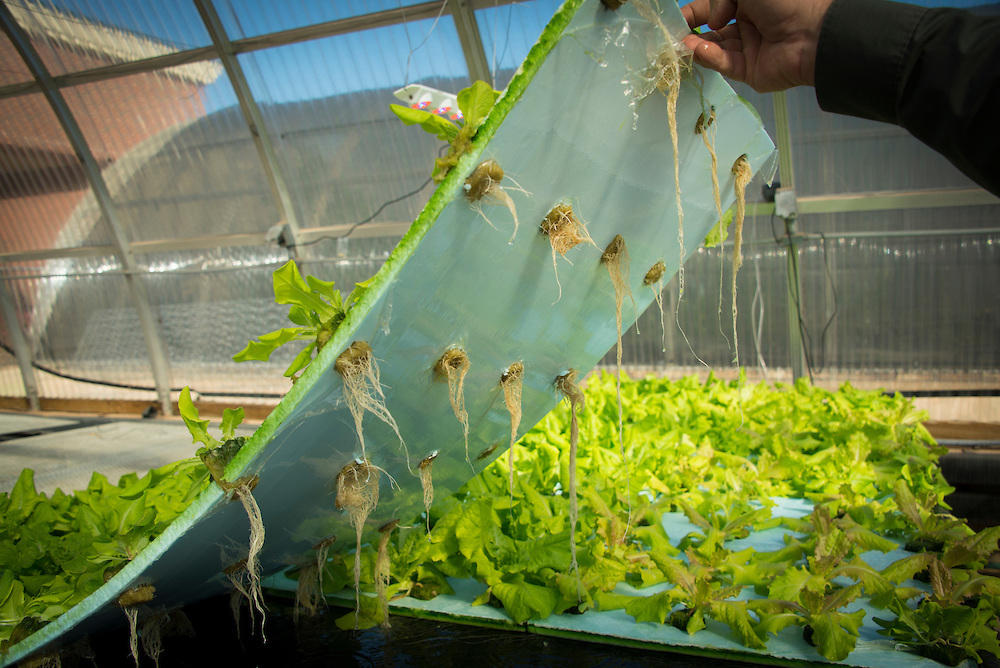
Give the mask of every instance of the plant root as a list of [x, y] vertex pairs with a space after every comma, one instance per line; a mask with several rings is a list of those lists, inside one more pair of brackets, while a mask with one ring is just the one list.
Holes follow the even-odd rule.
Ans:
[[432, 476], [432, 466], [435, 459], [438, 455], [438, 451], [434, 451], [432, 454], [422, 460], [418, 466], [418, 471], [423, 493], [423, 501], [425, 509], [427, 532], [430, 533], [430, 511], [434, 495]]
[[562, 290], [558, 275], [557, 253], [568, 260], [565, 253], [579, 244], [588, 243], [597, 248], [596, 244], [590, 236], [583, 222], [579, 220], [572, 210], [572, 205], [563, 203], [556, 206], [550, 211], [540, 225], [541, 231], [548, 236], [552, 249], [552, 258], [559, 294], [556, 303], [561, 299]]
[[578, 503], [576, 470], [577, 466], [577, 453], [579, 437], [579, 432], [577, 412], [585, 407], [585, 397], [576, 382], [577, 370], [571, 369], [566, 374], [556, 377], [555, 386], [570, 402], [571, 417], [570, 432], [569, 473], [569, 487], [568, 491], [570, 506], [570, 518], [571, 530], [570, 535], [571, 569], [577, 581], [578, 601], [582, 601], [583, 597], [582, 587], [579, 576], [579, 568], [577, 560], [575, 535], [578, 519]]
[[154, 615], [144, 620], [140, 633], [143, 652], [154, 661], [155, 666], [159, 668], [159, 657], [163, 650], [162, 641], [163, 632], [166, 627], [169, 620], [169, 613], [164, 612]]
[[[710, 156], [711, 165], [710, 170], [713, 192], [713, 199], [716, 210], [718, 223], [721, 228], [723, 216], [721, 201], [720, 186], [718, 176], [718, 162], [715, 147], [715, 127], [716, 113], [713, 105], [708, 114], [702, 112], [695, 125], [695, 134], [700, 135]], [[724, 266], [720, 263], [720, 286], [718, 308], [719, 327], [728, 345], [729, 339], [722, 330], [721, 320], [723, 297], [722, 288], [724, 280]], [[720, 238], [724, 236], [724, 230], [720, 230]]]
[[655, 88], [666, 96], [668, 123], [673, 152], [673, 165], [675, 196], [678, 219], [678, 245], [679, 249], [678, 276], [679, 291], [678, 304], [683, 297], [684, 283], [683, 267], [684, 255], [684, 242], [683, 237], [684, 215], [679, 178], [679, 146], [676, 113], [682, 77], [686, 68], [675, 46], [671, 33], [660, 18], [658, 8], [648, 0], [634, 0], [634, 5], [640, 16], [659, 28], [663, 41], [663, 47], [652, 65]]
[[471, 366], [471, 362], [465, 352], [459, 348], [453, 347], [444, 353], [435, 365], [434, 370], [435, 376], [438, 380], [447, 382], [449, 387], [449, 400], [456, 417], [462, 425], [465, 447], [466, 458], [471, 467], [471, 462], [468, 449], [469, 417], [464, 404], [464, 380]]
[[356, 550], [354, 560], [354, 574], [356, 598], [355, 621], [355, 631], [358, 628], [360, 609], [361, 543], [364, 525], [371, 512], [376, 508], [379, 498], [379, 481], [381, 469], [365, 459], [350, 464], [344, 467], [337, 478], [337, 492], [335, 504], [338, 509], [346, 509], [349, 514], [350, 523], [356, 532]]
[[[230, 606], [233, 616], [238, 638], [240, 634], [241, 605], [244, 598], [246, 599], [251, 612], [251, 627], [253, 624], [253, 605], [251, 596], [244, 584], [243, 579], [247, 572], [246, 569], [247, 559], [245, 557], [224, 568], [223, 572], [228, 578], [234, 589], [230, 598]], [[222, 559], [226, 560], [225, 552]]]
[[267, 638], [264, 634], [264, 625], [266, 613], [260, 581], [261, 576], [258, 556], [264, 544], [265, 531], [260, 509], [252, 493], [259, 480], [257, 476], [242, 478], [231, 484], [232, 490], [243, 506], [249, 520], [250, 528], [248, 547], [248, 552], [245, 562], [245, 571], [247, 575], [248, 585], [245, 593], [250, 604], [251, 618], [254, 619], [254, 609], [261, 614], [261, 629], [262, 637]]
[[316, 553], [317, 585], [321, 594], [323, 590], [323, 574], [325, 569], [329, 551], [331, 547], [337, 540], [337, 536], [333, 535], [318, 542], [312, 548]]
[[751, 167], [745, 154], [736, 159], [732, 169], [735, 179], [734, 187], [735, 191], [734, 242], [732, 265], [732, 309], [734, 344], [734, 361], [739, 367], [739, 361], [737, 331], [737, 273], [742, 263], [741, 249], [742, 245], [742, 235], [746, 209], [745, 202], [745, 190], [753, 176]]
[[[335, 363], [335, 370], [342, 376], [344, 385], [344, 398], [354, 419], [362, 451], [362, 458], [367, 460], [362, 424], [365, 411], [369, 412], [390, 426], [394, 431], [405, 451], [406, 447], [395, 421], [385, 405], [385, 397], [380, 382], [380, 373], [371, 347], [363, 341], [356, 341], [338, 357]], [[409, 457], [407, 452], [407, 464], [409, 467]]]
[[513, 364], [502, 374], [500, 383], [503, 390], [505, 405], [510, 415], [511, 423], [510, 443], [508, 452], [509, 474], [509, 485], [511, 498], [513, 502], [513, 495], [515, 474], [513, 449], [517, 438], [517, 431], [521, 418], [521, 396], [522, 392], [524, 367], [522, 363], [518, 362]]
[[627, 279], [629, 271], [629, 258], [624, 239], [617, 234], [601, 256], [601, 262], [607, 267], [614, 289], [615, 295], [617, 337], [616, 360], [616, 391], [618, 407], [618, 430], [619, 442], [623, 465], [625, 469], [626, 484], [629, 503], [628, 523], [626, 529], [630, 526], [632, 512], [629, 468], [624, 446], [623, 427], [623, 408], [621, 396], [622, 338], [622, 307], [626, 290], [633, 303], [633, 309], [636, 310], [634, 299]]
[[661, 351], [666, 353], [665, 344], [665, 320], [663, 304], [663, 289], [662, 280], [666, 270], [664, 261], [660, 260], [651, 267], [643, 279], [643, 283], [651, 288], [661, 316]]
[[398, 519], [394, 519], [379, 527], [380, 537], [377, 553], [374, 576], [376, 591], [383, 617], [381, 624], [382, 628], [390, 629], [387, 592], [390, 576], [390, 561], [388, 555], [387, 546], [392, 533], [399, 523]]
[[117, 605], [122, 608], [129, 622], [129, 645], [131, 653], [137, 667], [139, 667], [138, 627], [138, 617], [139, 607], [153, 600], [155, 593], [155, 587], [147, 584], [137, 586], [125, 591], [119, 595], [116, 601]]
[[[492, 205], [505, 206], [510, 212], [514, 221], [514, 231], [509, 241], [511, 244], [516, 236], [519, 224], [516, 207], [512, 199], [500, 185], [504, 177], [504, 171], [495, 160], [490, 159], [477, 166], [473, 172], [466, 180], [464, 187], [467, 199], [477, 205]], [[495, 227], [479, 206], [478, 211], [491, 227]]]
[[310, 564], [300, 568], [293, 611], [293, 620], [297, 625], [302, 611], [309, 616], [314, 616], [325, 601], [321, 590], [318, 584], [319, 579], [316, 564]]

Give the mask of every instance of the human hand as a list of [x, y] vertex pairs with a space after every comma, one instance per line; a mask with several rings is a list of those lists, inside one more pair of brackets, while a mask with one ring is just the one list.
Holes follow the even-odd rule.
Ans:
[[694, 53], [695, 62], [735, 80], [746, 83], [759, 92], [777, 91], [800, 85], [814, 85], [815, 56], [822, 20], [832, 0], [694, 0], [680, 9], [691, 28], [706, 25], [715, 32], [686, 36], [683, 41]]

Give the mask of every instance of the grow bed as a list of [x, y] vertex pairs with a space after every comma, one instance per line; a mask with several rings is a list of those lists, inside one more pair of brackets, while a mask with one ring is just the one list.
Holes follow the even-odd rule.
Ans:
[[[255, 608], [261, 613], [255, 577], [356, 548], [356, 527], [372, 541], [372, 526], [422, 512], [432, 460], [432, 483], [439, 497], [457, 489], [553, 408], [560, 398], [553, 382], [571, 370], [590, 370], [697, 247], [736, 198], [737, 173], [774, 171], [773, 146], [755, 112], [717, 75], [682, 62], [675, 46], [688, 27], [672, 1], [658, 15], [649, 2], [633, 2], [613, 12], [595, 0], [570, 0], [561, 7], [476, 132], [464, 131], [455, 139], [461, 146], [420, 217], [344, 317], [335, 323], [318, 318], [342, 298], [329, 282], [299, 276], [292, 265], [275, 274], [276, 299], [293, 306], [289, 318], [297, 325], [266, 339], [290, 341], [310, 329], [316, 341], [294, 364], [302, 374], [272, 414], [244, 444], [234, 442], [235, 410], [224, 418], [222, 440], [209, 435], [196, 416], [185, 415], [205, 449], [234, 454], [212, 483], [154, 540], [97, 589], [0, 658], [4, 666], [39, 650], [124, 621], [122, 606], [134, 623], [138, 605], [167, 610], [229, 590], [243, 576]], [[471, 362], [464, 380], [463, 407], [469, 422], [467, 439], [449, 385], [436, 381], [438, 360], [457, 347]], [[490, 179], [505, 192], [470, 201], [482, 189], [466, 181], [489, 159], [500, 165], [506, 177], [488, 169]], [[555, 229], [585, 230], [593, 243], [555, 247]], [[569, 205], [582, 228], [550, 215]], [[645, 284], [652, 268], [658, 268], [659, 281]], [[339, 361], [348, 350], [360, 366]], [[514, 206], [489, 206], [494, 199]], [[43, 623], [55, 616], [42, 609]], [[368, 395], [359, 401], [354, 386]]]
[[[606, 376], [590, 379], [580, 432], [580, 521], [574, 533], [567, 521], [570, 411], [566, 405], [550, 414], [515, 446], [518, 482], [512, 498], [507, 494], [505, 466], [500, 461], [434, 507], [429, 534], [419, 517], [397, 528], [385, 554], [391, 566], [386, 589], [390, 613], [764, 663], [795, 664], [835, 661], [855, 666], [940, 665], [919, 651], [953, 663], [997, 652], [996, 612], [1000, 607], [1000, 580], [976, 572], [997, 547], [1000, 526], [975, 533], [939, 505], [949, 490], [936, 463], [941, 452], [919, 422], [926, 416], [903, 397], [845, 388], [832, 393], [801, 382], [793, 387], [742, 386], [715, 380], [625, 382], [627, 454], [635, 496], [625, 498], [625, 467], [617, 452], [615, 381]], [[362, 591], [359, 610], [339, 618], [342, 629], [387, 623], [373, 583], [377, 548], [371, 544], [361, 550]], [[336, 554], [325, 562], [320, 580], [325, 597], [348, 607], [354, 603], [353, 554]], [[265, 585], [277, 591], [294, 592], [303, 614], [319, 605], [315, 567], [273, 576]], [[570, 540], [579, 554], [578, 571], [572, 565]], [[932, 542], [938, 542], [937, 551], [910, 552]], [[629, 532], [623, 528], [630, 511], [637, 520]], [[912, 579], [925, 571], [931, 582]]]

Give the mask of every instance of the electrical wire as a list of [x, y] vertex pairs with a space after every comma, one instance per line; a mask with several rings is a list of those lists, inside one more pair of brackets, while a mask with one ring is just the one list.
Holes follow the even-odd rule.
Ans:
[[[136, 385], [83, 377], [59, 371], [32, 360], [31, 365], [34, 369], [62, 379], [98, 386], [137, 391], [157, 392], [157, 388], [149, 386]], [[279, 399], [284, 395], [275, 393], [222, 392], [204, 392], [192, 388], [191, 392], [195, 395], [217, 397], [241, 397], [271, 399]], [[0, 341], [0, 348], [12, 356], [16, 356], [15, 352], [6, 344]], [[183, 388], [177, 388], [171, 387], [169, 392], [180, 392]]]
[[295, 244], [287, 244], [287, 248], [296, 248], [310, 246], [323, 241], [338, 240], [348, 237], [356, 230], [360, 227], [373, 221], [384, 209], [393, 204], [400, 202], [421, 192], [426, 186], [432, 182], [433, 178], [427, 178], [417, 189], [393, 199], [384, 202], [376, 211], [366, 218], [353, 224], [347, 231], [339, 235], [323, 235], [309, 241]]
[[[758, 362], [765, 380], [767, 380], [767, 365], [762, 354], [760, 341], [762, 334], [762, 328], [764, 320], [764, 305], [763, 296], [760, 285], [760, 260], [759, 253], [754, 252], [755, 291], [751, 304], [751, 331]], [[757, 240], [756, 229], [756, 208], [751, 219], [751, 227], [753, 238]]]
[[[364, 225], [371, 222], [383, 211], [389, 206], [414, 196], [418, 194], [433, 181], [433, 177], [429, 177], [416, 189], [400, 196], [389, 200], [382, 203], [376, 211], [364, 219], [355, 223], [345, 232], [339, 235], [323, 235], [309, 241], [296, 244], [288, 244], [286, 248], [294, 248], [310, 246], [323, 241], [337, 240], [349, 237], [355, 230]], [[450, 145], [446, 143], [438, 150], [438, 158], [443, 157]]]

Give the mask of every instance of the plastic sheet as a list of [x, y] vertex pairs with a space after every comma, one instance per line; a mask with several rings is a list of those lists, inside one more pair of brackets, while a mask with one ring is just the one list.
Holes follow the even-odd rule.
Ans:
[[[360, 442], [344, 399], [342, 378], [333, 370], [335, 358], [355, 340], [369, 343], [378, 361], [387, 408], [399, 426], [404, 445], [389, 426], [369, 415], [363, 422], [367, 456], [382, 470], [379, 506], [368, 519], [366, 539], [387, 519], [418, 520], [424, 504], [416, 465], [436, 450], [432, 481], [440, 496], [455, 490], [474, 474], [466, 460], [462, 429], [450, 406], [447, 385], [434, 381], [433, 366], [448, 348], [460, 345], [472, 363], [465, 381], [465, 402], [470, 418], [469, 451], [477, 469], [506, 451], [512, 427], [500, 386], [501, 375], [515, 362], [525, 366], [520, 436], [560, 400], [552, 382], [573, 367], [585, 373], [616, 343], [615, 295], [600, 253], [617, 234], [623, 236], [632, 261], [626, 277], [635, 301], [625, 300], [623, 317], [626, 326], [653, 301], [654, 292], [641, 284], [648, 269], [663, 260], [668, 279], [717, 222], [708, 151], [694, 129], [699, 115], [715, 107], [719, 174], [724, 209], [734, 200], [731, 164], [744, 153], [755, 171], [773, 169], [773, 147], [756, 114], [718, 75], [695, 69], [684, 76], [677, 109], [685, 247], [679, 249], [672, 149], [665, 97], [657, 92], [636, 96], [635, 77], [648, 53], [663, 47], [660, 30], [639, 17], [632, 3], [613, 13], [596, 1], [570, 0], [559, 10], [479, 132], [471, 150], [458, 163], [326, 347], [228, 467], [227, 479], [259, 475], [255, 495], [267, 530], [261, 561], [264, 574], [315, 559], [311, 545], [337, 535], [330, 550], [353, 550], [355, 538], [346, 513], [335, 508], [336, 476], [361, 455]], [[146, 582], [157, 587], [153, 606], [174, 608], [227, 590], [223, 554], [246, 550], [249, 523], [242, 507], [213, 485], [151, 545], [100, 590], [4, 657], [5, 665], [65, 633], [64, 639], [124, 621], [124, 614], [110, 603], [125, 589]], [[496, 160], [507, 173], [502, 183], [513, 200], [521, 223], [515, 237], [512, 215], [503, 207], [476, 208], [465, 198], [464, 179], [487, 158]], [[557, 259], [561, 296], [553, 269], [551, 245], [538, 226], [555, 204], [570, 203], [597, 246], [581, 245]], [[677, 6], [669, 2], [662, 19], [673, 33], [686, 29]], [[475, 456], [492, 447], [491, 455], [479, 462]]]

